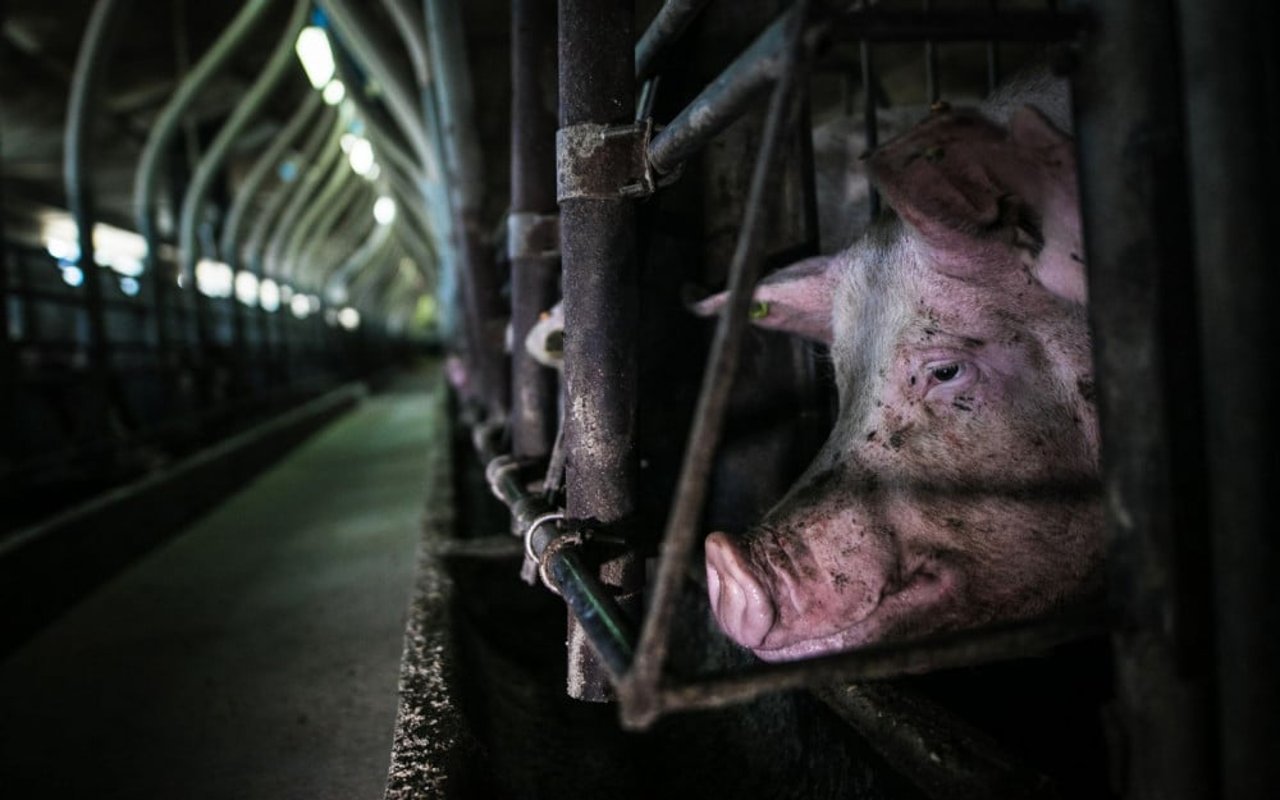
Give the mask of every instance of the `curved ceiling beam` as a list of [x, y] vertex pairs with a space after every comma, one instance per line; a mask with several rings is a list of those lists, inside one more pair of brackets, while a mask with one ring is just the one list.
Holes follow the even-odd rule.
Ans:
[[308, 285], [317, 285], [314, 279], [316, 272], [313, 262], [306, 257], [306, 253], [312, 250], [312, 246], [326, 243], [332, 234], [333, 225], [342, 214], [349, 209], [369, 183], [349, 171], [347, 177], [339, 182], [329, 198], [321, 197], [312, 205], [307, 214], [297, 225], [286, 250], [284, 262], [284, 273], [296, 281]]
[[317, 110], [324, 107], [319, 92], [307, 92], [304, 99], [285, 126], [274, 138], [272, 142], [253, 164], [237, 191], [223, 227], [219, 249], [219, 256], [237, 271], [241, 263], [239, 243], [239, 236], [245, 215], [268, 178], [275, 174], [285, 154], [295, 141], [313, 122]]
[[351, 185], [342, 197], [329, 206], [315, 225], [316, 234], [308, 238], [298, 255], [299, 271], [311, 276], [321, 276], [318, 285], [325, 285], [333, 252], [339, 252], [345, 255], [353, 251], [355, 246], [351, 231], [362, 220], [372, 220], [372, 205], [378, 196], [371, 183], [360, 181]]
[[292, 281], [298, 275], [297, 262], [299, 253], [308, 237], [313, 235], [315, 223], [340, 199], [347, 200], [351, 194], [343, 195], [349, 187], [365, 182], [355, 174], [346, 159], [339, 159], [328, 179], [298, 219], [289, 233], [282, 251], [279, 265], [281, 274]]
[[148, 270], [155, 265], [156, 235], [153, 212], [154, 197], [160, 163], [177, 131], [178, 124], [202, 91], [227, 63], [230, 58], [264, 16], [275, 0], [249, 0], [230, 24], [182, 81], [153, 124], [135, 173], [133, 198], [136, 224], [147, 245], [144, 266]]
[[292, 181], [280, 185], [263, 206], [256, 217], [244, 249], [244, 262], [252, 272], [260, 278], [265, 277], [264, 260], [268, 237], [276, 221], [299, 184], [307, 175], [311, 165], [318, 159], [326, 144], [332, 142], [336, 143], [344, 127], [339, 115], [334, 113], [326, 126], [323, 122], [316, 126], [299, 152], [297, 172]]
[[400, 71], [394, 69], [377, 44], [370, 21], [356, 8], [360, 5], [347, 0], [319, 0], [319, 4], [328, 14], [336, 31], [355, 57], [381, 86], [388, 110], [409, 141], [429, 180], [438, 180], [441, 173], [437, 155], [431, 144], [418, 106]]
[[326, 177], [338, 169], [348, 169], [340, 143], [347, 126], [339, 113], [328, 138], [315, 158], [304, 169], [291, 190], [283, 212], [276, 222], [268, 243], [263, 252], [263, 273], [276, 277], [283, 277], [280, 271], [284, 245], [287, 237]]
[[196, 289], [197, 332], [203, 339], [207, 337], [206, 305], [195, 281], [195, 265], [200, 254], [196, 234], [196, 229], [206, 196], [214, 178], [218, 175], [231, 148], [280, 82], [293, 59], [294, 42], [305, 21], [310, 5], [309, 0], [297, 0], [284, 32], [265, 66], [254, 83], [220, 130], [199, 164], [184, 196], [179, 229], [179, 246], [181, 273], [191, 281], [191, 286]]

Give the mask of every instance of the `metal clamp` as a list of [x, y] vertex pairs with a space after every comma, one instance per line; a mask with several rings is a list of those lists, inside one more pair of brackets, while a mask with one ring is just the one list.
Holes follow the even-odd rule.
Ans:
[[640, 122], [618, 125], [583, 123], [559, 129], [556, 135], [557, 159], [557, 202], [573, 199], [635, 199], [648, 196], [679, 177], [679, 170], [663, 175], [655, 172], [646, 154], [655, 129], [652, 118]]

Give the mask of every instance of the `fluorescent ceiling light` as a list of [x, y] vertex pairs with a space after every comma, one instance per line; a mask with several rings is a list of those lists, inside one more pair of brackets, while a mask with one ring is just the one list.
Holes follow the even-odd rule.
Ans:
[[348, 331], [354, 330], [360, 325], [360, 314], [355, 308], [347, 307], [340, 310], [337, 317], [339, 324]]
[[281, 300], [280, 293], [280, 288], [276, 282], [270, 279], [263, 279], [259, 285], [259, 301], [262, 308], [269, 312], [274, 312], [279, 309]]
[[322, 28], [315, 26], [308, 26], [300, 32], [295, 45], [295, 51], [313, 88], [319, 90], [326, 86], [335, 74], [335, 61], [328, 37]]
[[327, 83], [322, 92], [322, 98], [325, 103], [330, 106], [335, 106], [343, 100], [345, 96], [345, 86], [342, 81], [334, 79]]
[[397, 209], [395, 201], [391, 197], [383, 195], [379, 197], [375, 202], [373, 206], [373, 214], [376, 221], [382, 225], [389, 225], [396, 217]]
[[374, 166], [375, 160], [372, 145], [367, 139], [359, 138], [353, 143], [348, 155], [351, 168], [357, 175], [366, 176]]

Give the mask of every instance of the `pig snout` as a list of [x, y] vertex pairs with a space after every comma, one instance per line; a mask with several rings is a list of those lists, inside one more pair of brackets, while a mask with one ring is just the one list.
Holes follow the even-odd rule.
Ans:
[[[781, 536], [771, 528], [754, 529], [741, 543], [721, 532], [711, 533], [705, 541], [708, 593], [712, 611], [722, 630], [732, 639], [765, 660], [787, 660], [861, 642], [867, 633], [882, 623], [876, 613], [898, 604], [903, 583], [897, 576], [900, 564], [890, 540], [880, 537], [847, 533], [837, 537], [845, 542], [805, 542], [795, 537]], [[854, 539], [859, 539], [858, 556], [841, 565], [839, 551], [851, 552]]]
[[776, 618], [776, 609], [772, 599], [761, 582], [757, 579], [739, 551], [725, 534], [717, 532], [706, 537], [705, 549], [708, 590], [712, 611], [723, 630], [733, 639], [744, 646], [754, 648], [760, 646], [772, 628]]

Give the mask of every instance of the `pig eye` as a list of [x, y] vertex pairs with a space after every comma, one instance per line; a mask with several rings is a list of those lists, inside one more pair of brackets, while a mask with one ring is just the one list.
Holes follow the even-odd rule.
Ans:
[[962, 371], [962, 365], [958, 363], [951, 363], [933, 367], [929, 370], [932, 377], [939, 383], [944, 383], [952, 381], [958, 377]]

